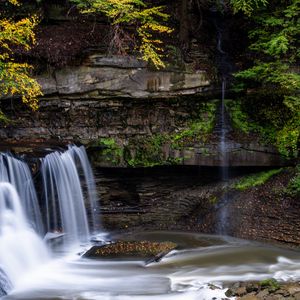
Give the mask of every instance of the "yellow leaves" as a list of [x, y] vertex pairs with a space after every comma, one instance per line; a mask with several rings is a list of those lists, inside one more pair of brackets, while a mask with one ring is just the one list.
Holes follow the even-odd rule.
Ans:
[[5, 49], [9, 51], [12, 44], [19, 45], [23, 46], [26, 50], [30, 50], [30, 44], [35, 43], [35, 35], [32, 29], [38, 24], [38, 17], [34, 16], [30, 18], [24, 18], [16, 22], [10, 20], [4, 19], [0, 20], [0, 46]]
[[142, 55], [143, 60], [152, 62], [154, 66], [158, 69], [166, 67], [163, 61], [163, 53], [164, 48], [160, 47], [163, 43], [160, 39], [154, 37], [154, 33], [158, 34], [161, 33], [171, 33], [172, 29], [166, 26], [155, 23], [147, 23], [143, 25], [138, 29], [138, 34], [141, 39], [141, 44], [139, 49]]
[[20, 4], [18, 0], [9, 0], [7, 1], [14, 5], [19, 6]]
[[[10, 62], [0, 64], [0, 88], [1, 92], [5, 95], [9, 95], [14, 96], [14, 95], [21, 96], [22, 102], [29, 106], [32, 110], [36, 110], [38, 107], [38, 101], [37, 97], [42, 95], [41, 89], [38, 83], [34, 79], [29, 76], [29, 71], [32, 67], [27, 64], [23, 64]], [[2, 69], [2, 65], [4, 65], [6, 69]]]
[[169, 27], [161, 23], [168, 19], [169, 15], [163, 12], [164, 8], [163, 6], [148, 7], [143, 0], [95, 0], [91, 1], [81, 0], [71, 0], [76, 3], [83, 13], [102, 13], [111, 19], [112, 24], [115, 25], [123, 24], [129, 26], [133, 26], [136, 28], [139, 38], [138, 48], [144, 60], [152, 62], [156, 68], [161, 68], [165, 66], [162, 60], [163, 56], [162, 54], [163, 48], [157, 46], [163, 43], [159, 36], [162, 34], [170, 34], [173, 30]]
[[[31, 66], [25, 63], [18, 63], [13, 61], [11, 46], [22, 46], [25, 50], [29, 50], [31, 45], [35, 42], [35, 35], [33, 31], [38, 22], [38, 18], [35, 16], [28, 18], [24, 18], [15, 22], [12, 20], [4, 19], [0, 20], [0, 47], [1, 51], [0, 56], [0, 95], [19, 96], [21, 97], [23, 103], [29, 106], [32, 110], [36, 110], [38, 107], [38, 96], [42, 96], [41, 87], [30, 75]], [[9, 2], [15, 5], [20, 4], [15, 0], [9, 0]]]

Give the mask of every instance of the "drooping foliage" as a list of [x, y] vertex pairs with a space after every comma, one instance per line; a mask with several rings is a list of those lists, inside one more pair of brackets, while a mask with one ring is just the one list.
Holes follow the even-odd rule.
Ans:
[[236, 13], [240, 11], [241, 11], [247, 15], [249, 16], [258, 8], [264, 6], [266, 6], [268, 2], [267, 0], [231, 0], [230, 3], [232, 7], [234, 12]]
[[[168, 34], [173, 30], [163, 23], [168, 19], [169, 15], [163, 12], [164, 6], [150, 6], [141, 0], [72, 0], [78, 7], [82, 13], [90, 14], [93, 13], [101, 13], [108, 17], [112, 25], [112, 31], [113, 33], [111, 41], [112, 46], [116, 48], [118, 52], [122, 53], [127, 48], [123, 41], [130, 40], [136, 45], [144, 60], [152, 62], [155, 67], [160, 68], [165, 66], [162, 60], [163, 51], [162, 40], [159, 36], [161, 34]], [[122, 27], [123, 26], [133, 27], [136, 31], [138, 36], [138, 41], [135, 41], [134, 35], [126, 34]]]
[[288, 156], [297, 156], [300, 136], [300, 74], [299, 70], [300, 54], [300, 45], [299, 41], [300, 31], [300, 0], [281, 1], [281, 0], [269, 2], [267, 5], [266, 1], [231, 0], [236, 11], [240, 10], [246, 13], [253, 23], [252, 28], [249, 33], [251, 44], [249, 48], [249, 53], [252, 60], [252, 66], [235, 74], [236, 78], [243, 83], [244, 87], [249, 89], [261, 90], [266, 97], [276, 94], [281, 97], [283, 105], [288, 108], [289, 112], [283, 125], [277, 130], [276, 143], [281, 153]]
[[[23, 102], [35, 111], [38, 107], [38, 98], [42, 93], [39, 84], [31, 76], [32, 65], [25, 63], [20, 63], [14, 60], [14, 47], [21, 47], [28, 51], [35, 40], [34, 28], [37, 24], [38, 20], [36, 16], [27, 17], [16, 20], [6, 18], [0, 13], [0, 88], [2, 96], [21, 96]], [[22, 5], [16, 0], [9, 0], [10, 4], [17, 6]]]

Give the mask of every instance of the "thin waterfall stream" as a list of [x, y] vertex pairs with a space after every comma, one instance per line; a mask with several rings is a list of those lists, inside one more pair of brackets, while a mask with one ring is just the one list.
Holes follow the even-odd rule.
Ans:
[[[229, 146], [228, 134], [231, 130], [230, 123], [226, 109], [226, 88], [233, 71], [233, 67], [228, 54], [223, 48], [224, 32], [226, 25], [223, 15], [215, 8], [212, 12], [213, 21], [216, 31], [216, 36], [217, 64], [221, 81], [221, 99], [219, 111], [219, 119], [217, 122], [217, 134], [219, 134], [219, 142], [220, 172], [220, 178], [224, 185], [224, 190], [226, 189], [229, 179], [229, 157], [228, 152], [230, 147]], [[229, 200], [227, 192], [225, 192], [219, 202], [218, 221], [216, 231], [218, 234], [227, 235], [227, 223], [228, 215], [227, 204]], [[224, 4], [222, 1], [221, 4], [224, 10]]]
[[[222, 80], [221, 108], [221, 120], [220, 139], [219, 148], [221, 160], [220, 167], [221, 176], [221, 180], [224, 184], [224, 188], [226, 189], [229, 179], [229, 161], [228, 157], [227, 134], [229, 130], [229, 126], [228, 121], [226, 117], [225, 96], [226, 86], [226, 80], [225, 76]], [[225, 192], [222, 197], [220, 206], [219, 211], [219, 221], [217, 231], [219, 234], [226, 235], [227, 233], [226, 226], [227, 228], [227, 221], [228, 215], [227, 204], [229, 200], [227, 192]]]

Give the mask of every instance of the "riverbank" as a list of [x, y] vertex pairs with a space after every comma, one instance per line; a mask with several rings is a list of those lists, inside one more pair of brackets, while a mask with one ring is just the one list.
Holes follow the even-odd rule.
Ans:
[[232, 284], [230, 288], [224, 294], [230, 299], [235, 296], [237, 300], [300, 300], [300, 282], [279, 282], [274, 279], [269, 279], [258, 282], [239, 282]]

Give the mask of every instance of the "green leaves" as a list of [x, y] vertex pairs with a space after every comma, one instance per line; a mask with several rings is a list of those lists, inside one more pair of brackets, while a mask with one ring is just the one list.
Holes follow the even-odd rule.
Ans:
[[[300, 89], [300, 74], [295, 73], [291, 71], [288, 64], [280, 63], [279, 61], [277, 62], [265, 63], [257, 62], [257, 64], [251, 68], [245, 70], [237, 73], [234, 76], [239, 79], [245, 80], [249, 80], [254, 81], [261, 84], [261, 86], [266, 86], [273, 85], [273, 88], [279, 90], [284, 91], [288, 94], [293, 93], [299, 89]], [[294, 99], [293, 97], [289, 99]]]
[[249, 16], [258, 8], [262, 6], [266, 6], [268, 2], [267, 0], [231, 0], [230, 3], [233, 8], [235, 14], [236, 13], [240, 11], [244, 13]]
[[289, 42], [286, 36], [282, 35], [277, 35], [270, 40], [270, 42], [265, 44], [266, 46], [266, 48], [265, 53], [271, 55], [278, 57], [282, 54], [286, 54], [289, 48]]
[[[296, 68], [299, 66], [300, 50], [299, 40], [300, 30], [300, 0], [292, 0], [285, 2], [279, 0], [271, 3], [266, 7], [256, 5], [256, 10], [251, 11], [251, 18], [254, 23], [253, 28], [249, 33], [249, 37], [251, 41], [251, 45], [249, 46], [250, 54], [255, 54], [255, 59], [252, 66], [235, 74], [238, 84], [242, 84], [247, 88], [263, 91], [261, 101], [264, 101], [263, 97], [266, 97], [266, 90], [271, 95], [278, 94], [281, 98], [282, 104], [288, 108], [289, 112], [284, 123], [276, 125], [275, 144], [282, 155], [293, 157], [297, 157], [300, 138], [300, 101], [299, 97], [300, 85], [300, 75]], [[272, 123], [271, 118], [268, 122]], [[249, 4], [252, 2], [245, 1]], [[248, 15], [250, 14], [244, 11]]]

